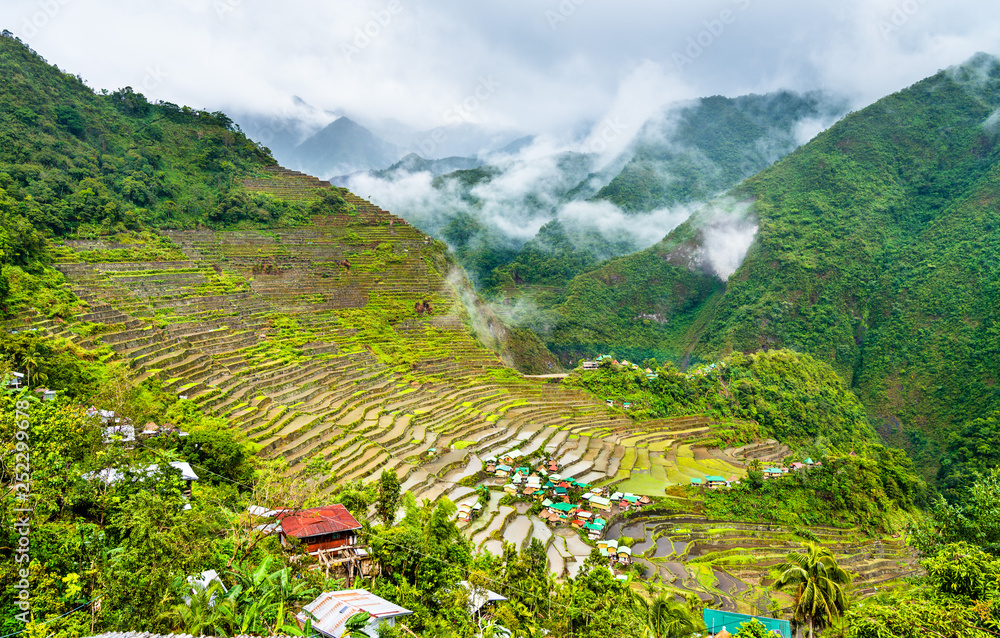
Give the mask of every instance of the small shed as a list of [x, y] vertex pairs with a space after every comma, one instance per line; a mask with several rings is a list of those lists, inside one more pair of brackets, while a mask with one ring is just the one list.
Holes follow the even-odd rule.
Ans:
[[458, 581], [458, 585], [469, 590], [469, 611], [470, 615], [479, 612], [484, 606], [498, 602], [507, 601], [507, 598], [493, 591], [483, 588], [478, 588], [471, 586], [468, 581]]

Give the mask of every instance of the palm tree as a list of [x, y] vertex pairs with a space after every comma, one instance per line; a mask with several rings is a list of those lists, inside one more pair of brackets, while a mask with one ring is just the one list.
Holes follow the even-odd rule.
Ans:
[[789, 553], [786, 558], [787, 562], [778, 567], [782, 572], [775, 585], [776, 589], [794, 589], [794, 618], [809, 625], [809, 638], [813, 637], [814, 626], [824, 627], [848, 607], [845, 588], [852, 581], [852, 576], [837, 564], [836, 560], [829, 550], [812, 542], [804, 543], [806, 553]]
[[677, 601], [672, 595], [660, 593], [650, 602], [640, 596], [636, 595], [636, 605], [644, 623], [645, 636], [653, 638], [680, 638], [689, 636], [698, 630], [698, 623], [695, 618], [684, 604]]

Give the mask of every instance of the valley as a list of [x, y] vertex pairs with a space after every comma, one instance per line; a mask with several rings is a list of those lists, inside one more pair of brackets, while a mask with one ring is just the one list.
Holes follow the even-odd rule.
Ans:
[[[464, 123], [462, 149], [483, 142], [481, 154], [393, 159], [403, 144], [385, 144], [357, 121], [306, 105], [279, 141], [285, 153], [313, 126], [308, 149], [323, 166], [369, 168], [340, 178], [287, 169], [225, 113], [151, 100], [131, 87], [99, 92], [45, 60], [9, 30], [0, 35], [0, 496], [0, 573], [2, 634], [68, 638], [143, 635], [500, 638], [639, 636], [688, 638], [736, 621], [740, 638], [764, 636], [742, 613], [782, 630], [870, 638], [928, 632], [948, 638], [984, 638], [1000, 629], [1000, 470], [996, 469], [997, 209], [1000, 59], [981, 54], [838, 119], [848, 106], [818, 90], [660, 102], [613, 158], [577, 140], [572, 144]], [[392, 610], [391, 623], [358, 606], [372, 601]], [[382, 121], [401, 140], [421, 130]], [[348, 600], [331, 630], [328, 603]], [[259, 131], [277, 125], [257, 113]]]

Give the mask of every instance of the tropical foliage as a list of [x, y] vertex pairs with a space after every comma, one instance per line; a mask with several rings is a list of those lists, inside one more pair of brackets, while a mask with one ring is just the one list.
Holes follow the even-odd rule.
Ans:
[[788, 589], [793, 591], [794, 603], [794, 618], [809, 626], [809, 638], [813, 638], [814, 629], [823, 627], [830, 624], [845, 611], [848, 605], [847, 601], [846, 588], [851, 582], [851, 575], [837, 564], [836, 560], [828, 549], [811, 542], [806, 544], [804, 553], [791, 553], [787, 555], [787, 562], [779, 567], [781, 573], [775, 584], [776, 590]]

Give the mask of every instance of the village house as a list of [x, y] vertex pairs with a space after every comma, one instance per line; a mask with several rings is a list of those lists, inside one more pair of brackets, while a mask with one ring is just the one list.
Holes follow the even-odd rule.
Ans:
[[359, 613], [367, 613], [369, 617], [368, 623], [362, 631], [373, 638], [377, 638], [379, 626], [394, 626], [397, 618], [413, 613], [404, 608], [362, 589], [354, 589], [331, 592], [325, 592], [304, 607], [296, 617], [302, 625], [311, 618], [313, 630], [328, 638], [343, 638], [348, 620]]
[[716, 489], [720, 487], [724, 487], [728, 486], [728, 483], [724, 477], [713, 475], [704, 477], [707, 484], [710, 489]]
[[607, 513], [611, 513], [611, 501], [607, 498], [599, 496], [592, 496], [589, 500], [591, 507], [596, 510]]
[[584, 361], [582, 365], [583, 370], [595, 370], [599, 368], [599, 363], [596, 361]]
[[283, 545], [288, 546], [288, 538], [295, 538], [303, 543], [308, 553], [356, 545], [361, 525], [341, 503], [309, 509], [283, 512], [278, 515], [281, 523], [279, 536]]
[[498, 460], [502, 463], [509, 466], [513, 466], [518, 460], [524, 456], [524, 455], [520, 450], [514, 449], [498, 456]]
[[506, 478], [510, 476], [512, 469], [510, 465], [505, 464], [501, 464], [496, 466], [495, 475], [500, 478]]
[[617, 558], [618, 546], [619, 542], [616, 540], [605, 539], [597, 541], [598, 549], [602, 557], [606, 557], [613, 560]]
[[[117, 482], [126, 478], [126, 471], [110, 468], [106, 468], [101, 470], [89, 472], [82, 475], [82, 479], [89, 480], [97, 479], [109, 485]], [[182, 492], [187, 496], [191, 496], [192, 482], [200, 479], [188, 463], [181, 461], [173, 461], [168, 465], [180, 472], [180, 478], [184, 481], [186, 486]], [[141, 473], [148, 477], [163, 471], [162, 465], [152, 464], [143, 469]], [[184, 509], [191, 509], [189, 505]]]
[[618, 548], [617, 555], [618, 561], [621, 565], [626, 566], [631, 564], [632, 560], [632, 549], [626, 546], [622, 546]]
[[497, 463], [495, 458], [488, 458], [484, 460], [484, 468], [487, 473], [494, 473], [496, 470]]
[[763, 469], [763, 475], [765, 480], [770, 479], [777, 478], [781, 477], [783, 473], [780, 468], [772, 467]]
[[606, 520], [595, 516], [591, 521], [584, 524], [583, 528], [588, 534], [588, 538], [591, 540], [596, 541], [603, 537], [606, 525]]
[[465, 589], [469, 590], [469, 602], [468, 611], [470, 615], [474, 615], [480, 612], [483, 607], [498, 602], [507, 601], [507, 598], [493, 591], [480, 587], [474, 587], [464, 580], [458, 582], [458, 585]]
[[458, 511], [457, 520], [460, 522], [471, 522], [471, 509], [472, 509], [470, 504], [460, 504], [458, 507]]

